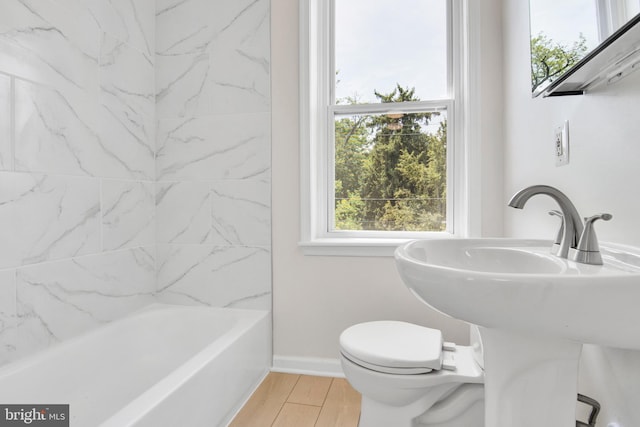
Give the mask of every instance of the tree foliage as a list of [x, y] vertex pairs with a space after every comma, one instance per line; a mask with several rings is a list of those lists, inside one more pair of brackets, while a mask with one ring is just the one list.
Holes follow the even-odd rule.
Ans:
[[[335, 228], [341, 230], [376, 230], [439, 231], [444, 229], [446, 214], [446, 119], [440, 122], [437, 132], [428, 133], [425, 129], [439, 112], [408, 112], [395, 114], [365, 115], [338, 118], [335, 123], [336, 140], [335, 145]], [[381, 103], [418, 101], [414, 89], [405, 88], [398, 84], [393, 91], [386, 93], [375, 92], [375, 96]]]
[[535, 37], [531, 37], [531, 69], [532, 91], [549, 84], [559, 77], [569, 68], [578, 62], [586, 53], [588, 49], [584, 35], [580, 34], [579, 39], [571, 46], [564, 45], [553, 40], [541, 32]]

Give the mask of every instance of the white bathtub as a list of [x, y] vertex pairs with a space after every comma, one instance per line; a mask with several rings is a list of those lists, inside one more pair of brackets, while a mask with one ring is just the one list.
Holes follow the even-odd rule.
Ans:
[[43, 352], [0, 368], [0, 404], [70, 404], [71, 427], [124, 427], [128, 426], [171, 427], [179, 426], [212, 427], [227, 424], [255, 386], [265, 375], [270, 365], [270, 315], [265, 311], [177, 306], [155, 304], [128, 317], [111, 323], [90, 333], [64, 342]]

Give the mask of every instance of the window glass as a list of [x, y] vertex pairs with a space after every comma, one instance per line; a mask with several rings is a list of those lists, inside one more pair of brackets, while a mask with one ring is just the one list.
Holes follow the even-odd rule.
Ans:
[[415, 96], [420, 100], [448, 98], [447, 41], [447, 0], [335, 0], [335, 98], [337, 104], [366, 103], [380, 102], [374, 93], [390, 93], [398, 84], [403, 87], [415, 89]]
[[332, 139], [333, 169], [330, 173], [329, 215], [328, 232], [355, 231], [445, 231], [447, 227], [447, 103], [449, 96], [448, 21], [447, 0], [399, 0], [391, 2], [378, 0], [335, 0], [334, 49], [335, 103], [330, 109], [334, 123]]
[[421, 231], [442, 231], [446, 230], [447, 136], [447, 115], [445, 110], [440, 111], [396, 112], [384, 114], [335, 115], [335, 139], [334, 212], [333, 231], [346, 230]]

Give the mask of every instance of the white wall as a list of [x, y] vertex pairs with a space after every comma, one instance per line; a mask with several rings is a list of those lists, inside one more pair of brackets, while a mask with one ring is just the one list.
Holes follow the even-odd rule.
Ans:
[[[504, 1], [505, 144], [504, 203], [517, 190], [532, 184], [547, 184], [555, 186], [568, 195], [583, 216], [604, 212], [613, 214], [612, 221], [596, 223], [597, 234], [600, 240], [640, 245], [638, 182], [640, 177], [640, 73], [636, 73], [616, 84], [583, 96], [534, 99], [530, 98], [528, 12], [528, 2]], [[640, 353], [603, 348], [595, 346], [585, 346], [581, 363], [580, 391], [597, 399], [604, 407], [598, 426], [605, 426], [614, 421], [620, 426], [631, 427], [640, 425], [640, 408], [637, 404], [640, 394]], [[506, 208], [504, 214], [506, 234], [511, 236], [553, 238], [558, 226], [557, 220], [547, 215], [547, 210], [554, 208], [553, 203], [544, 197], [534, 197], [522, 211]], [[570, 121], [570, 165], [558, 168], [554, 167], [553, 148], [553, 129], [565, 120]], [[607, 316], [599, 311], [593, 307], [595, 316]], [[627, 325], [632, 329], [638, 325]]]
[[[276, 365], [281, 358], [336, 358], [338, 354], [338, 337], [342, 330], [355, 323], [371, 320], [398, 319], [442, 329], [446, 339], [463, 343], [468, 341], [468, 329], [466, 325], [435, 312], [418, 301], [407, 289], [399, 278], [392, 258], [336, 257], [304, 256], [297, 245], [299, 237], [299, 167], [298, 108], [298, 0], [272, 0], [272, 93], [273, 193], [273, 275], [274, 297], [274, 355]], [[485, 127], [481, 130], [488, 142], [479, 152], [483, 159], [481, 173], [490, 175], [483, 183], [488, 189], [479, 202], [483, 215], [478, 213], [483, 233], [499, 234], [501, 230], [501, 209], [495, 207], [494, 200], [501, 198], [502, 186], [498, 185], [501, 168], [501, 156], [495, 145], [500, 141], [502, 127], [498, 125], [500, 105], [492, 100], [500, 100], [500, 63], [493, 60], [500, 53], [487, 56], [496, 71], [492, 72], [487, 68], [482, 76], [475, 76], [486, 86], [481, 103], [484, 113]], [[495, 38], [500, 34], [500, 9], [487, 3], [484, 9], [486, 39], [481, 42], [495, 46]]]

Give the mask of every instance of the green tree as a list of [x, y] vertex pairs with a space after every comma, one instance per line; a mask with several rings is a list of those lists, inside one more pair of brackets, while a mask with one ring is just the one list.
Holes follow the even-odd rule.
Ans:
[[586, 53], [588, 49], [584, 35], [580, 34], [579, 39], [571, 46], [564, 45], [553, 40], [541, 32], [535, 37], [531, 37], [531, 69], [532, 91], [549, 84], [560, 76], [569, 68], [578, 62]]
[[[374, 116], [367, 125], [374, 135], [372, 147], [366, 161], [363, 179], [362, 198], [365, 202], [363, 215], [366, 222], [372, 229], [399, 230], [412, 230], [421, 229], [425, 226], [420, 219], [425, 203], [431, 196], [428, 191], [429, 184], [427, 176], [429, 161], [429, 145], [434, 141], [423, 130], [437, 113], [422, 112], [418, 113], [391, 114]], [[418, 101], [414, 89], [403, 88], [399, 83], [394, 90], [386, 94], [375, 91], [375, 95], [381, 103]]]
[[[364, 115], [338, 118], [335, 123], [335, 228], [339, 230], [443, 230], [445, 226], [446, 172], [446, 121], [441, 122], [436, 133], [425, 133], [425, 128], [438, 113], [432, 112], [413, 113], [395, 113], [379, 115]], [[380, 103], [418, 101], [414, 90], [397, 85], [395, 89], [389, 93], [374, 92]]]
[[357, 192], [361, 178], [363, 165], [366, 158], [369, 144], [367, 137], [367, 129], [362, 125], [367, 117], [361, 116], [340, 118], [335, 121], [335, 173], [336, 187], [335, 196], [337, 199], [348, 198], [350, 193]]
[[446, 121], [442, 121], [436, 135], [426, 135], [428, 140], [426, 162], [422, 161], [425, 156], [417, 156], [406, 151], [401, 154], [397, 168], [405, 187], [396, 190], [394, 194], [394, 200], [385, 202], [384, 212], [379, 222], [383, 229], [395, 230], [418, 231], [430, 230], [435, 231], [441, 231], [445, 229], [446, 221]]
[[[350, 192], [347, 197], [339, 198], [336, 199], [335, 214], [335, 227], [339, 230], [362, 230], [363, 226], [362, 215], [364, 204], [358, 193]], [[341, 185], [340, 181], [336, 181], [336, 186]]]

